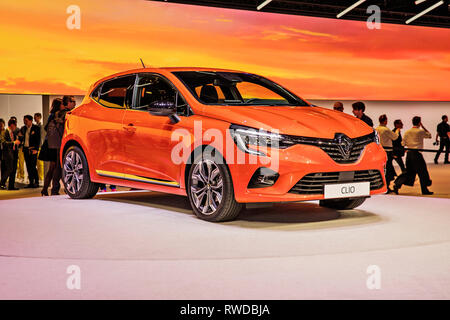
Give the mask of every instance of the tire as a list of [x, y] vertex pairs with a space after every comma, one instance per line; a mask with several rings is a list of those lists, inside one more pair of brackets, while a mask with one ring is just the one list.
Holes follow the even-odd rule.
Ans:
[[319, 203], [320, 206], [339, 210], [348, 210], [353, 209], [359, 206], [365, 202], [366, 198], [345, 198], [343, 199], [338, 199], [320, 200]]
[[204, 220], [212, 222], [221, 222], [233, 220], [238, 216], [243, 206], [235, 200], [232, 179], [227, 167], [221, 157], [214, 156], [215, 150], [209, 156], [205, 152], [197, 157], [190, 168], [187, 179], [187, 193], [192, 208], [197, 217]]
[[90, 181], [90, 177], [88, 163], [85, 155], [81, 148], [77, 146], [71, 146], [66, 151], [63, 158], [62, 171], [62, 178], [66, 192], [72, 199], [89, 199], [95, 196], [99, 188], [99, 184]]

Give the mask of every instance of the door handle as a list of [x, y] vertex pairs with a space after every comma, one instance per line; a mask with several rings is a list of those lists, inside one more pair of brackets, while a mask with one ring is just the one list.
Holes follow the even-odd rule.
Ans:
[[128, 132], [133, 133], [136, 131], [136, 127], [133, 126], [135, 125], [131, 123], [127, 125], [122, 128]]

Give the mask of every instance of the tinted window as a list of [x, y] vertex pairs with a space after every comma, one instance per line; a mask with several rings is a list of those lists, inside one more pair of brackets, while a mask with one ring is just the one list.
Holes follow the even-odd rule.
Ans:
[[[135, 75], [131, 75], [129, 76], [125, 76], [104, 82], [101, 87], [101, 91], [98, 96], [98, 102], [107, 107], [120, 108], [125, 108], [131, 105], [132, 99], [132, 90], [135, 83]], [[93, 92], [93, 97], [95, 100], [94, 93], [96, 92]]]
[[137, 96], [135, 109], [146, 110], [150, 104], [156, 101], [169, 101], [174, 102], [177, 106], [177, 113], [181, 115], [188, 115], [188, 107], [184, 99], [172, 85], [167, 80], [160, 76], [152, 74], [141, 74], [139, 77], [136, 96]]
[[246, 73], [211, 71], [181, 71], [177, 72], [173, 72], [185, 85], [198, 100], [204, 104], [219, 105], [254, 105], [277, 106], [309, 106], [309, 104], [292, 93], [275, 83], [263, 77], [257, 75]]

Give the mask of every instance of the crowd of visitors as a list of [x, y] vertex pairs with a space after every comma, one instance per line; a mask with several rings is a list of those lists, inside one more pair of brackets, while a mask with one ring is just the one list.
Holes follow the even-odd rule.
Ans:
[[[431, 139], [432, 135], [422, 124], [421, 117], [415, 115], [412, 119], [412, 127], [402, 135], [403, 123], [401, 119], [394, 120], [394, 127], [392, 130], [387, 127], [388, 121], [388, 117], [384, 114], [379, 117], [379, 126], [375, 128], [380, 138], [380, 144], [385, 148], [387, 155], [386, 171], [385, 175], [388, 192], [398, 194], [402, 185], [406, 185], [413, 186], [417, 175], [419, 176], [422, 194], [427, 195], [433, 194], [428, 188], [432, 184], [425, 160], [422, 155], [424, 139]], [[441, 144], [439, 150], [436, 154], [434, 161], [437, 165], [440, 154], [445, 150], [445, 156], [444, 163], [449, 164], [450, 132], [447, 115], [442, 115], [442, 121], [437, 127], [437, 132], [435, 145]], [[365, 114], [365, 104], [359, 101], [352, 104], [352, 111], [355, 116], [373, 128], [373, 120]], [[344, 112], [344, 107], [343, 103], [338, 101], [334, 103], [333, 110]], [[398, 176], [395, 170], [393, 164], [394, 159], [397, 162], [402, 172]], [[406, 167], [403, 161], [403, 157], [406, 152]], [[394, 181], [393, 188], [389, 185]]]
[[[61, 99], [57, 98], [53, 100], [49, 116], [46, 125], [42, 126], [42, 114], [37, 113], [33, 116], [29, 115], [25, 115], [23, 119], [24, 125], [20, 128], [18, 127], [17, 118], [13, 116], [9, 120], [5, 129], [5, 121], [0, 118], [0, 157], [1, 161], [0, 180], [0, 189], [17, 190], [16, 181], [24, 183], [24, 167], [26, 166], [28, 177], [28, 184], [24, 188], [39, 188], [39, 181], [43, 181], [42, 195], [47, 197], [50, 184], [52, 184], [51, 195], [59, 195], [61, 175], [62, 171], [58, 155], [64, 130], [64, 125], [66, 113], [75, 107], [75, 100], [73, 96], [65, 96]], [[48, 161], [49, 165], [47, 173], [44, 178], [44, 161]]]
[[[16, 179], [24, 183], [24, 168], [26, 164], [28, 176], [28, 185], [24, 188], [39, 188], [39, 181], [44, 181], [41, 192], [42, 196], [49, 196], [48, 190], [51, 186], [50, 195], [58, 195], [61, 187], [62, 170], [59, 156], [66, 114], [75, 107], [76, 102], [73, 96], [53, 99], [48, 119], [44, 127], [41, 123], [42, 117], [41, 113], [35, 113], [34, 117], [26, 114], [23, 119], [24, 126], [18, 127], [17, 118], [13, 116], [6, 123], [4, 119], [0, 119], [0, 189], [17, 190]], [[375, 128], [380, 138], [381, 145], [385, 148], [387, 155], [386, 174], [385, 172], [388, 193], [392, 192], [397, 194], [402, 185], [414, 185], [415, 177], [419, 176], [422, 194], [427, 195], [434, 194], [427, 189], [432, 184], [422, 152], [424, 139], [431, 139], [432, 135], [423, 125], [419, 116], [412, 117], [412, 127], [402, 135], [403, 123], [400, 119], [395, 120], [393, 129], [388, 129], [388, 117], [384, 114], [379, 117], [379, 126]], [[437, 130], [435, 145], [440, 145], [439, 150], [436, 154], [434, 161], [437, 165], [440, 154], [445, 150], [444, 164], [449, 164], [450, 134], [447, 115], [442, 115], [442, 122], [437, 126]], [[352, 104], [352, 111], [355, 116], [373, 128], [373, 120], [365, 114], [365, 104], [359, 101]], [[333, 110], [344, 112], [344, 104], [338, 101], [334, 103]], [[394, 159], [403, 173], [397, 175], [393, 165]], [[48, 162], [48, 169], [44, 178], [44, 162]], [[100, 190], [106, 192], [106, 185], [101, 185]], [[110, 185], [111, 191], [116, 191], [116, 186]], [[402, 160], [406, 153], [406, 166]], [[392, 190], [390, 185], [393, 180], [394, 182]]]
[[[61, 143], [64, 131], [64, 125], [67, 112], [71, 110], [75, 107], [76, 102], [73, 96], [64, 96], [61, 98], [55, 98], [52, 102], [48, 118], [46, 124], [42, 125], [42, 113], [35, 113], [34, 116], [29, 115], [25, 115], [23, 119], [24, 125], [20, 128], [18, 127], [17, 118], [13, 116], [8, 120], [7, 127], [4, 120], [0, 118], [0, 188], [10, 190], [19, 190], [15, 182], [24, 183], [25, 181], [24, 167], [26, 167], [28, 175], [28, 185], [24, 188], [39, 188], [39, 182], [42, 181], [41, 196], [49, 196], [49, 187], [51, 196], [60, 194], [62, 173], [61, 163], [59, 158]], [[101, 184], [100, 188], [102, 192], [106, 192], [106, 185]], [[44, 162], [48, 163], [47, 171], [44, 177]], [[116, 186], [110, 185], [110, 191], [116, 191]]]

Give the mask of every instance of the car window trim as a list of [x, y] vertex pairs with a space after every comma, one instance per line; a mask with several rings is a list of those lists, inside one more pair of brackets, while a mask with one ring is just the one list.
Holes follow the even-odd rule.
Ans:
[[184, 117], [188, 117], [194, 115], [194, 113], [190, 105], [187, 100], [182, 94], [178, 88], [165, 76], [159, 73], [155, 72], [138, 72], [140, 73], [136, 73], [136, 78], [133, 90], [133, 97], [132, 106], [126, 108], [129, 110], [138, 111], [149, 112], [145, 110], [136, 109], [137, 105], [137, 91], [139, 80], [141, 75], [153, 75], [158, 76], [165, 80], [183, 99], [186, 103], [186, 105], [189, 110], [189, 115], [185, 116], [186, 115], [178, 115]]
[[[135, 78], [135, 83], [136, 85], [137, 73], [129, 73], [131, 74], [126, 74], [117, 76], [103, 81], [96, 87], [92, 90], [89, 96], [91, 99], [101, 106], [107, 108], [112, 109], [127, 110], [129, 106], [121, 107], [115, 107], [107, 106], [103, 104], [94, 98], [93, 99], [92, 95], [98, 87], [100, 93], [105, 83], [111, 81], [121, 78], [125, 77], [134, 76]], [[133, 91], [132, 104], [134, 103], [133, 98], [134, 100], [134, 93], [135, 85], [133, 85]], [[126, 102], [126, 95], [125, 97], [125, 104]]]

